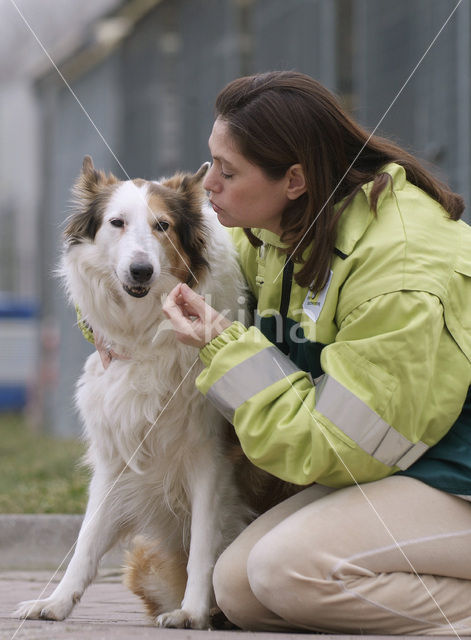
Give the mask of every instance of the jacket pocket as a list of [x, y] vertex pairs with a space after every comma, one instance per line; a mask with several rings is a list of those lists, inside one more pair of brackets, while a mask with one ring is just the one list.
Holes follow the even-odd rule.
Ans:
[[459, 256], [456, 262], [452, 276], [449, 283], [448, 292], [448, 298], [444, 305], [445, 311], [445, 321], [448, 329], [456, 342], [471, 364], [471, 252], [469, 256]]

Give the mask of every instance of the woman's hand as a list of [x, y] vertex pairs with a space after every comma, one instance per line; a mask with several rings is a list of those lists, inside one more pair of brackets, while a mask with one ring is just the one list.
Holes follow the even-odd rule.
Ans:
[[171, 320], [177, 339], [182, 343], [201, 348], [232, 324], [229, 320], [206, 303], [202, 297], [185, 284], [180, 283], [170, 292], [163, 306], [164, 313]]

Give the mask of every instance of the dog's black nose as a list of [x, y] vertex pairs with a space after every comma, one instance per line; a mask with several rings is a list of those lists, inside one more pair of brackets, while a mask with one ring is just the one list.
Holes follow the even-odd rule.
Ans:
[[153, 267], [150, 263], [146, 262], [135, 262], [130, 265], [130, 273], [132, 277], [135, 282], [144, 283], [150, 280], [153, 273]]

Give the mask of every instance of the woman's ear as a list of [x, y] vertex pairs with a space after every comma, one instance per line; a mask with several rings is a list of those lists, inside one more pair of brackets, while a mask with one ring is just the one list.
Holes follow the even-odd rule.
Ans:
[[307, 188], [306, 182], [303, 169], [301, 164], [293, 164], [288, 170], [286, 175], [289, 181], [286, 195], [290, 200], [294, 200], [301, 196], [302, 194], [306, 192]]

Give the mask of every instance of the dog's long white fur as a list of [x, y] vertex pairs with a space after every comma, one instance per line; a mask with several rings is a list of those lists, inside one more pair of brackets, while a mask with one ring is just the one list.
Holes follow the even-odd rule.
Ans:
[[[97, 352], [88, 358], [77, 388], [76, 400], [84, 422], [86, 438], [89, 444], [88, 461], [93, 471], [86, 513], [73, 557], [62, 580], [49, 598], [21, 603], [16, 613], [20, 617], [64, 620], [96, 574], [100, 558], [118, 539], [139, 533], [158, 538], [170, 553], [185, 550], [188, 554], [188, 581], [181, 609], [162, 613], [155, 622], [162, 626], [205, 628], [208, 624], [212, 594], [211, 575], [216, 556], [245, 526], [249, 514], [237, 495], [231, 468], [224, 457], [222, 438], [223, 420], [195, 389], [194, 383], [202, 365], [195, 366], [182, 385], [182, 380], [198, 356], [196, 350], [177, 342], [162, 312], [162, 299], [177, 283], [161, 245], [149, 225], [146, 201], [147, 184], [139, 185], [127, 180], [115, 190], [106, 207], [103, 220], [94, 240], [78, 243], [64, 254], [62, 272], [71, 300], [79, 306], [88, 323], [110, 342], [114, 351], [130, 358], [113, 360], [108, 369], [103, 368]], [[204, 222], [208, 230], [207, 257], [210, 267], [200, 278], [196, 290], [211, 297], [211, 304], [220, 310], [228, 310], [235, 318], [237, 301], [245, 292], [231, 241], [211, 210], [204, 209]], [[121, 284], [131, 263], [137, 259], [149, 261], [155, 270], [149, 294], [139, 299], [126, 294]], [[126, 213], [126, 233], [116, 242], [116, 230], [107, 222], [124, 209]], [[146, 435], [162, 409], [180, 384], [179, 389], [155, 427]]]

